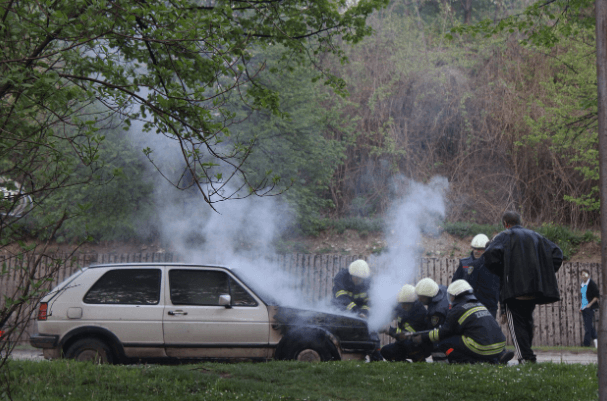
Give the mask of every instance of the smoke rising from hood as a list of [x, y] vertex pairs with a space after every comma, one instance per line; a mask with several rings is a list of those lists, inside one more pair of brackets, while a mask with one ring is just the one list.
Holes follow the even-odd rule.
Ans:
[[[268, 261], [266, 257], [274, 254], [273, 242], [281, 233], [281, 229], [290, 223], [294, 215], [281, 197], [261, 197], [253, 196], [243, 199], [215, 203], [216, 213], [205, 203], [197, 189], [177, 190], [154, 170], [155, 184], [155, 202], [157, 206], [157, 219], [163, 244], [174, 250], [184, 262], [209, 264], [214, 263], [229, 266], [257, 289], [269, 294], [283, 305], [313, 308], [339, 314], [330, 304], [330, 299], [322, 300], [318, 303], [305, 305], [299, 288], [301, 278], [290, 275], [279, 266]], [[386, 218], [385, 232], [388, 250], [379, 256], [370, 258], [369, 262], [374, 273], [370, 295], [372, 308], [369, 323], [371, 329], [376, 330], [390, 322], [398, 291], [405, 283], [413, 284], [418, 267], [421, 249], [419, 244], [422, 233], [431, 234], [436, 233], [438, 222], [445, 214], [444, 195], [448, 188], [447, 179], [436, 176], [427, 185], [408, 180], [408, 189], [404, 198], [394, 201]], [[173, 179], [183, 173], [182, 154], [177, 142], [161, 135], [153, 135], [148, 133], [134, 139], [135, 145], [142, 147], [148, 146], [154, 150], [152, 154], [155, 163], [167, 174], [173, 172]]]
[[448, 180], [443, 177], [435, 177], [426, 184], [409, 181], [409, 188], [405, 197], [393, 203], [386, 217], [386, 233], [387, 251], [376, 257], [370, 259], [370, 265], [374, 272], [370, 293], [371, 313], [369, 319], [369, 326], [371, 330], [378, 330], [390, 322], [392, 311], [397, 302], [397, 294], [400, 288], [406, 284], [415, 285], [416, 274], [419, 268], [419, 260], [422, 250], [420, 242], [422, 234], [431, 235], [437, 235], [439, 228], [438, 223], [445, 217], [445, 202], [444, 197], [448, 189]]

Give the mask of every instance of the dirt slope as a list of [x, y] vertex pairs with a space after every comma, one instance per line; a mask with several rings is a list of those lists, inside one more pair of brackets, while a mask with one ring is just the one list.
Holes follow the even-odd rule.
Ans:
[[[280, 252], [356, 255], [367, 256], [386, 248], [387, 244], [382, 234], [376, 233], [365, 234], [361, 235], [357, 231], [347, 230], [341, 234], [325, 232], [316, 237], [306, 237], [292, 238], [282, 241], [279, 246]], [[461, 239], [443, 232], [439, 237], [422, 237], [420, 245], [424, 250], [422, 254], [428, 257], [447, 257], [457, 259], [465, 257], [470, 254], [470, 242], [473, 237]], [[112, 242], [95, 244], [89, 243], [82, 245], [77, 252], [82, 253], [114, 253], [118, 254], [137, 253], [170, 252], [172, 249], [167, 249], [158, 244], [145, 244], [125, 242], [116, 243]], [[573, 262], [601, 263], [600, 245], [593, 243], [587, 243], [580, 246], [579, 251], [569, 260]], [[73, 249], [74, 246], [53, 244], [51, 250], [67, 251]], [[0, 253], [10, 252], [6, 249]]]

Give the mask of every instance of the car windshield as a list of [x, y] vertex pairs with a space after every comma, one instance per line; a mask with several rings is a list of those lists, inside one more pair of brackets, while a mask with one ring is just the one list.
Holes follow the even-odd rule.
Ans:
[[277, 299], [271, 295], [268, 290], [261, 287], [263, 286], [257, 284], [254, 278], [247, 275], [246, 272], [236, 268], [230, 269], [237, 277], [259, 297], [260, 297], [265, 304], [270, 305], [280, 305]]

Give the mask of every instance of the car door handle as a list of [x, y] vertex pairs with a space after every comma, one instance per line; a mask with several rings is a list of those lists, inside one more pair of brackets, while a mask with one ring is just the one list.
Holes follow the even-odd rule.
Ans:
[[168, 311], [168, 314], [171, 315], [187, 315], [188, 313], [181, 310], [177, 310], [175, 311]]

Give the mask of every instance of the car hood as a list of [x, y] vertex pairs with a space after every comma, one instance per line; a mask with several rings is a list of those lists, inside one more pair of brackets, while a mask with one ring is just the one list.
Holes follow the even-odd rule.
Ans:
[[327, 331], [339, 338], [342, 341], [371, 341], [371, 337], [366, 320], [356, 317], [311, 310], [290, 307], [274, 306], [275, 311], [273, 317], [275, 324], [283, 334], [291, 330], [303, 327], [317, 327]]

